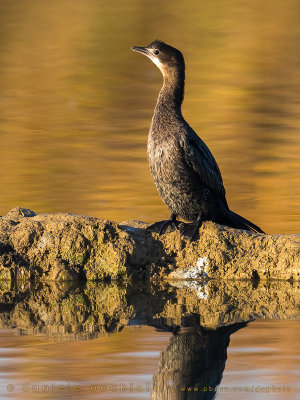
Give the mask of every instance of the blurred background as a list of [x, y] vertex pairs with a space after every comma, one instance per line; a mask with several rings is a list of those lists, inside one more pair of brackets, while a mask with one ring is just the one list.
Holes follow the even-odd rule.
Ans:
[[[138, 219], [152, 222], [169, 217], [169, 212], [157, 193], [149, 171], [146, 150], [148, 130], [162, 79], [160, 72], [148, 59], [130, 51], [132, 45], [144, 46], [156, 39], [161, 39], [182, 51], [186, 61], [186, 94], [182, 109], [185, 118], [210, 148], [220, 166], [230, 208], [256, 223], [268, 233], [300, 233], [300, 2], [296, 0], [192, 0], [188, 1], [104, 0], [0, 0], [0, 216], [19, 205], [39, 213], [67, 212], [117, 220]], [[40, 382], [46, 380], [90, 383], [123, 381], [150, 382], [157, 368], [160, 352], [169, 344], [170, 334], [143, 327], [104, 339], [96, 339], [84, 342], [52, 343], [44, 338], [11, 335], [12, 330], [0, 330], [1, 395], [5, 398], [24, 398], [24, 393], [7, 394], [6, 383]], [[295, 321], [255, 321], [232, 337], [222, 384], [296, 384], [299, 326]], [[272, 399], [296, 399], [299, 387], [287, 396], [272, 393]]]
[[32, 209], [37, 213], [68, 212], [116, 220], [139, 219], [151, 222], [169, 217], [169, 212], [157, 193], [149, 171], [146, 150], [147, 136], [156, 99], [162, 83], [161, 73], [148, 59], [130, 51], [132, 45], [146, 45], [158, 38], [180, 49], [187, 60], [186, 93], [183, 109], [185, 118], [210, 148], [221, 169], [230, 208], [256, 223], [269, 233], [298, 233], [300, 226], [300, 67], [300, 4], [298, 0], [208, 0], [183, 2], [179, 0], [168, 1], [116, 0], [53, 0], [46, 2], [31, 0], [0, 0], [0, 214], [4, 214], [17, 205]]

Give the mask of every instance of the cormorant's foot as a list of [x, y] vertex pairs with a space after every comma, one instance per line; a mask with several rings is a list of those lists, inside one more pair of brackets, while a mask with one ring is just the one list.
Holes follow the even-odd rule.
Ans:
[[160, 235], [166, 233], [167, 230], [170, 226], [170, 230], [168, 231], [173, 231], [177, 229], [178, 227], [178, 221], [169, 219], [171, 220], [165, 220], [157, 222], [151, 225], [146, 228], [146, 231], [157, 233]]
[[183, 236], [190, 241], [193, 241], [199, 239], [199, 230], [201, 226], [202, 222], [197, 220], [195, 222], [191, 223], [180, 223], [179, 227], [178, 228], [182, 236]]

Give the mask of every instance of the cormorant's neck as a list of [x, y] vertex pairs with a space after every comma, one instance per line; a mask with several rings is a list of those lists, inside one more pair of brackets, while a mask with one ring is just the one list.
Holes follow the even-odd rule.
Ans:
[[164, 75], [164, 82], [158, 97], [156, 108], [166, 107], [166, 108], [181, 112], [181, 106], [183, 101], [184, 95], [185, 76], [185, 72], [184, 67], [175, 70], [170, 73]]

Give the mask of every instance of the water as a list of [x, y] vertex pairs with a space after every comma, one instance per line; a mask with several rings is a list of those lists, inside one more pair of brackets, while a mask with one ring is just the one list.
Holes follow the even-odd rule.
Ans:
[[[240, 282], [233, 285], [211, 281], [204, 285], [193, 283], [181, 287], [180, 283], [157, 285], [142, 284], [128, 285], [89, 283], [78, 286], [74, 284], [2, 285], [0, 292], [1, 300], [0, 327], [0, 394], [3, 399], [62, 399], [66, 398], [145, 399], [212, 399], [216, 393], [211, 390], [217, 385], [217, 398], [224, 399], [240, 398], [245, 399], [255, 398], [296, 399], [300, 392], [299, 381], [299, 348], [298, 343], [299, 319], [299, 289], [297, 285], [285, 282], [253, 284], [249, 282]], [[184, 397], [184, 391], [195, 390], [196, 397]], [[198, 294], [204, 286], [207, 294], [205, 299]]]
[[[297, 0], [262, 1], [257, 0], [173, 1], [140, 1], [74, 0], [39, 2], [32, 0], [0, 0], [0, 215], [18, 205], [38, 212], [68, 212], [116, 220], [140, 219], [151, 222], [168, 216], [169, 212], [158, 196], [149, 172], [146, 154], [147, 135], [156, 98], [162, 82], [159, 71], [149, 60], [129, 51], [131, 45], [145, 45], [158, 38], [179, 48], [184, 54], [187, 66], [187, 84], [183, 112], [186, 119], [211, 149], [221, 169], [231, 208], [257, 224], [268, 233], [299, 233], [300, 223], [299, 207], [300, 201], [299, 155], [300, 143], [300, 6]], [[262, 300], [252, 304], [256, 312], [244, 311], [248, 301], [258, 291], [248, 292], [236, 311], [236, 294], [220, 305], [221, 311], [212, 306], [205, 314], [207, 295], [192, 300], [192, 306], [180, 303], [178, 314], [171, 308], [179, 302], [176, 296], [160, 309], [164, 291], [148, 301], [142, 311], [126, 298], [126, 291], [114, 298], [110, 293], [93, 288], [81, 298], [82, 289], [49, 288], [14, 289], [7, 287], [1, 291], [0, 370], [0, 390], [2, 399], [121, 398], [138, 399], [151, 398], [146, 384], [152, 385], [153, 376], [162, 378], [160, 356], [168, 360], [170, 343], [177, 347], [176, 337], [169, 329], [180, 326], [183, 335], [190, 334], [195, 342], [200, 330], [207, 339], [198, 343], [214, 343], [213, 335], [202, 329], [215, 329], [220, 358], [212, 367], [215, 379], [224, 374], [219, 387], [289, 387], [291, 392], [218, 392], [217, 399], [296, 399], [299, 395], [299, 352], [296, 339], [299, 330], [298, 313], [289, 314], [290, 304], [299, 292], [293, 292], [284, 305], [269, 304], [270, 298], [279, 299], [288, 291], [276, 289], [265, 304], [264, 293], [269, 293], [271, 286], [260, 292]], [[143, 384], [143, 392], [91, 392], [91, 384]], [[231, 334], [225, 361], [227, 333], [217, 330], [219, 318], [225, 326], [235, 326], [237, 331]], [[200, 317], [193, 329], [185, 319], [182, 327], [181, 315], [186, 309]], [[34, 392], [35, 384], [57, 388], [53, 393]], [[153, 325], [151, 306], [164, 322], [163, 326]], [[116, 302], [116, 309], [112, 312], [101, 299], [106, 292], [106, 303]], [[192, 358], [193, 353], [206, 360], [200, 346], [196, 352], [184, 350]], [[66, 386], [65, 392], [57, 392], [58, 384]], [[169, 312], [175, 313], [169, 322], [164, 320]], [[7, 384], [15, 385], [11, 393], [7, 389]], [[245, 326], [234, 325], [254, 319]]]
[[38, 2], [31, 0], [2, 0], [0, 6], [0, 112], [1, 168], [0, 185], [0, 214], [4, 214], [17, 205], [32, 209], [37, 212], [69, 212], [119, 221], [133, 219], [152, 221], [165, 218], [170, 213], [158, 196], [149, 172], [146, 154], [147, 135], [157, 95], [162, 82], [159, 70], [146, 58], [129, 50], [132, 45], [146, 45], [157, 37], [183, 50], [187, 66], [187, 85], [183, 111], [187, 120], [210, 147], [221, 168], [230, 207], [256, 223], [269, 233], [298, 233], [300, 225], [299, 135], [300, 123], [300, 47], [299, 2], [295, 0], [258, 1], [218, 0], [212, 2], [191, 0], [188, 5], [176, 0], [167, 5], [157, 1], [110, 1], [103, 0]]

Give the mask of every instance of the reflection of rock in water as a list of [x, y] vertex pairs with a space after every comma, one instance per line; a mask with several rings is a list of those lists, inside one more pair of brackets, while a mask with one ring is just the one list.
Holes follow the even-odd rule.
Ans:
[[[182, 331], [171, 338], [169, 346], [161, 355], [158, 369], [153, 379], [153, 388], [151, 400], [161, 400], [170, 399], [174, 400], [195, 399], [208, 400], [214, 398], [216, 393], [213, 389], [220, 383], [225, 366], [230, 335], [236, 331], [246, 326], [246, 322], [227, 327], [223, 327], [216, 330], [208, 330], [199, 326], [187, 331]], [[197, 316], [193, 321], [189, 320], [188, 323], [196, 324]]]
[[79, 286], [67, 284], [52, 283], [54, 284], [41, 284], [34, 286], [15, 287], [10, 290], [0, 291], [0, 326], [6, 328], [14, 328], [19, 335], [44, 335], [59, 340], [74, 340], [91, 339], [105, 333], [117, 332], [127, 325], [133, 314], [133, 308], [127, 303], [126, 294], [126, 288], [115, 283], [108, 285], [103, 283]]
[[[213, 399], [214, 395], [213, 388], [220, 382], [225, 365], [230, 335], [246, 325], [247, 321], [257, 316], [280, 319], [297, 317], [299, 313], [299, 289], [295, 283], [283, 282], [264, 283], [209, 281], [204, 285], [185, 281], [176, 281], [173, 287], [166, 283], [160, 286], [142, 285], [123, 285], [88, 282], [79, 287], [74, 284], [60, 283], [35, 284], [0, 281], [0, 327], [13, 328], [16, 333], [23, 335], [45, 335], [56, 340], [74, 340], [91, 339], [102, 334], [119, 332], [125, 325], [148, 325], [174, 333], [169, 345], [161, 356], [157, 373], [154, 378], [153, 400]], [[198, 387], [198, 392], [193, 390]]]
[[76, 340], [93, 338], [100, 334], [117, 332], [127, 325], [156, 325], [162, 321], [167, 330], [177, 331], [189, 315], [198, 316], [197, 326], [214, 329], [259, 317], [280, 319], [293, 318], [299, 316], [299, 290], [296, 283], [283, 282], [257, 283], [238, 281], [233, 282], [215, 281], [208, 281], [205, 285], [189, 281], [178, 281], [172, 282], [173, 287], [167, 284], [159, 286], [135, 284], [131, 285], [119, 285], [115, 282], [110, 284], [88, 282], [79, 286], [74, 283], [49, 283], [45, 284], [15, 283], [0, 280], [0, 327], [13, 328], [18, 334], [38, 334], [61, 340]]

